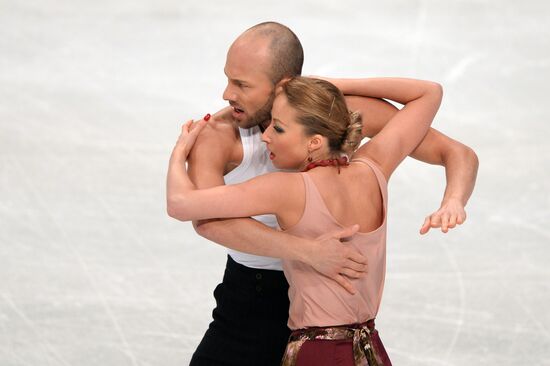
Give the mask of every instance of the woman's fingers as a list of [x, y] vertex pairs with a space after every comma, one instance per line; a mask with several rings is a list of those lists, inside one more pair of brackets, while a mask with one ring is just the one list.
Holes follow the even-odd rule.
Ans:
[[182, 125], [180, 135], [178, 141], [178, 143], [182, 142], [185, 138], [190, 132], [191, 127], [193, 123], [193, 120], [189, 120]]
[[178, 139], [176, 143], [175, 152], [186, 158], [191, 150], [195, 142], [198, 135], [204, 127], [210, 118], [208, 114], [206, 117], [201, 120], [195, 123], [192, 119], [184, 123], [181, 128], [181, 132]]
[[193, 129], [191, 132], [195, 134], [197, 136], [207, 123], [208, 120], [202, 119], [204, 120], [201, 120], [195, 124]]

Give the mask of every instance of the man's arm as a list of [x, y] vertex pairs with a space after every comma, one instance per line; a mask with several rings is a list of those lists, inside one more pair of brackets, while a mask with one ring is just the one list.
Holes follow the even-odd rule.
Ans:
[[420, 234], [426, 234], [430, 228], [441, 228], [442, 232], [447, 233], [449, 228], [453, 228], [458, 224], [462, 224], [466, 219], [466, 214], [464, 209], [474, 189], [479, 163], [477, 156], [473, 150], [467, 146], [446, 136], [437, 130], [434, 130], [429, 132], [423, 141], [427, 144], [419, 146], [414, 152], [419, 156], [427, 155], [422, 149], [432, 146], [436, 146], [437, 153], [436, 158], [432, 164], [437, 164], [445, 167], [446, 181], [447, 182], [440, 208], [426, 218], [420, 230]]
[[[458, 224], [462, 224], [466, 218], [464, 208], [473, 191], [477, 174], [478, 164], [478, 158], [474, 151], [465, 145], [448, 137], [435, 129], [430, 128], [426, 136], [410, 156], [418, 160], [431, 164], [445, 166], [447, 184], [440, 208], [426, 218], [420, 231], [421, 235], [427, 233], [429, 229], [441, 227], [442, 231], [446, 233], [449, 228], [453, 228]], [[363, 119], [363, 137], [372, 137], [378, 133], [397, 111], [396, 107], [386, 101], [374, 98], [348, 95], [346, 101], [350, 110], [361, 112]]]
[[[203, 220], [193, 223], [196, 231], [205, 238], [229, 248], [252, 254], [287, 259], [298, 260], [311, 265], [319, 272], [333, 279], [351, 293], [355, 292], [354, 288], [346, 277], [356, 278], [366, 271], [366, 258], [349, 246], [341, 243], [338, 239], [350, 236], [358, 230], [358, 226], [327, 234], [315, 240], [296, 237], [281, 231], [274, 230], [253, 219], [247, 218], [229, 219]], [[199, 135], [188, 158], [188, 172], [191, 179], [198, 188], [207, 188], [224, 184], [223, 176], [233, 163], [241, 160], [240, 144], [232, 123], [220, 120], [219, 116], [214, 116]]]

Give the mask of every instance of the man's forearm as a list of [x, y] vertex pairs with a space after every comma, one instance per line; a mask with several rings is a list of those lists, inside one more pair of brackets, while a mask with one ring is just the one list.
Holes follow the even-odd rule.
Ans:
[[251, 254], [293, 260], [299, 260], [305, 262], [309, 255], [308, 249], [310, 251], [312, 242], [303, 238], [297, 237], [281, 231], [275, 230], [251, 218], [241, 218], [237, 219], [224, 219], [201, 221], [193, 223], [197, 232], [205, 238], [228, 248]]
[[451, 199], [458, 199], [462, 205], [465, 206], [473, 191], [476, 179], [478, 166], [478, 160], [477, 156], [473, 150], [467, 146], [446, 136], [440, 132], [432, 128], [423, 140], [410, 156], [416, 159], [427, 163], [444, 166], [445, 170], [447, 183], [443, 199], [443, 203]]
[[459, 143], [459, 146], [454, 147], [449, 154], [445, 155], [443, 165], [445, 166], [447, 183], [442, 203], [452, 199], [458, 199], [465, 207], [474, 189], [479, 163], [477, 156], [472, 149]]

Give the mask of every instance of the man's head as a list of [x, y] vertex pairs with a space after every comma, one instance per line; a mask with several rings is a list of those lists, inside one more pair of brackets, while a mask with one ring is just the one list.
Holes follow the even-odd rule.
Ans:
[[291, 30], [282, 24], [271, 22], [265, 22], [252, 27], [239, 36], [231, 46], [228, 52], [224, 71], [228, 79], [228, 83], [223, 96], [234, 108], [233, 116], [241, 128], [249, 128], [270, 120], [270, 114], [277, 87], [286, 79], [300, 75], [303, 62], [303, 50], [299, 40]]

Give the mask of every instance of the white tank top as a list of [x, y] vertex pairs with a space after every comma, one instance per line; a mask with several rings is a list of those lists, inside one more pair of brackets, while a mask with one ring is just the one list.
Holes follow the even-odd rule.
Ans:
[[[243, 158], [241, 164], [224, 176], [225, 184], [233, 184], [240, 183], [260, 175], [276, 171], [276, 169], [272, 164], [267, 150], [265, 144], [261, 140], [262, 133], [259, 127], [255, 127], [248, 129], [239, 128], [240, 135], [243, 148]], [[237, 262], [248, 267], [261, 269], [282, 270], [282, 264], [280, 259], [276, 258], [260, 256], [245, 253], [228, 248], [228, 254]], [[278, 225], [275, 215], [259, 215], [251, 217], [257, 220], [272, 228], [277, 229]]]

